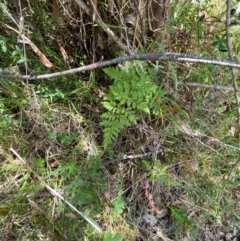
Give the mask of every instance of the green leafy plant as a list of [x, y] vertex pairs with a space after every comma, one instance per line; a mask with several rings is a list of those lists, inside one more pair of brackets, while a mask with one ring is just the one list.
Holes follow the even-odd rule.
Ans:
[[227, 50], [227, 43], [226, 36], [224, 35], [220, 36], [216, 36], [216, 40], [212, 42], [212, 46], [217, 47], [220, 52], [226, 52]]
[[65, 99], [65, 95], [62, 91], [57, 88], [52, 88], [52, 89], [48, 87], [44, 86], [38, 86], [36, 91], [36, 95], [37, 94], [43, 98], [48, 98], [52, 101], [56, 99]]
[[63, 145], [68, 145], [72, 143], [74, 141], [78, 142], [79, 141], [79, 137], [78, 136], [74, 134], [70, 135], [65, 132], [61, 132], [63, 133], [58, 133], [57, 136], [60, 140], [60, 143]]
[[184, 225], [191, 226], [192, 224], [190, 220], [188, 218], [185, 212], [178, 207], [174, 206], [169, 206], [169, 207], [171, 211], [171, 215], [179, 224]]
[[71, 202], [75, 205], [91, 204], [96, 203], [100, 200], [99, 199], [95, 190], [96, 186], [100, 189], [104, 187], [104, 183], [102, 179], [101, 164], [100, 160], [91, 157], [87, 162], [88, 164], [83, 173], [81, 171], [76, 160], [72, 159], [67, 162], [59, 161], [60, 165], [57, 172], [62, 176], [63, 180], [68, 181], [68, 184], [65, 191], [71, 194], [72, 199]]
[[170, 186], [176, 187], [181, 186], [181, 183], [176, 180], [167, 172], [168, 166], [162, 166], [161, 162], [159, 161], [157, 161], [155, 165], [154, 165], [152, 169], [149, 169], [150, 172], [149, 179], [151, 182], [156, 183], [158, 181], [159, 181], [163, 184]]
[[114, 201], [112, 203], [114, 207], [114, 210], [113, 208], [112, 213], [114, 213], [121, 214], [123, 211], [125, 207], [125, 203], [121, 197], [119, 197]]
[[67, 180], [72, 178], [78, 174], [77, 165], [77, 164], [76, 160], [72, 159], [67, 162], [59, 161], [60, 165], [59, 170], [58, 169], [59, 174], [61, 174], [64, 178], [65, 179]]
[[14, 60], [18, 64], [24, 63], [26, 60], [25, 56], [24, 58], [22, 51], [23, 52], [21, 48], [20, 47], [16, 45], [15, 48], [16, 49], [12, 52], [12, 56]]
[[122, 235], [119, 233], [118, 233], [114, 235], [111, 234], [113, 233], [108, 232], [104, 234], [104, 238], [103, 241], [122, 241], [123, 239]]
[[110, 78], [114, 80], [113, 84], [110, 87], [109, 93], [104, 98], [102, 103], [108, 112], [103, 113], [101, 125], [104, 125], [104, 148], [106, 148], [119, 133], [123, 129], [137, 123], [137, 120], [144, 115], [150, 115], [150, 113], [157, 114], [160, 112], [160, 107], [159, 102], [166, 93], [161, 88], [153, 83], [153, 81], [156, 76], [156, 70], [148, 67], [146, 63], [137, 61], [133, 63], [126, 62], [123, 66], [114, 68], [113, 67], [105, 68], [104, 71]]

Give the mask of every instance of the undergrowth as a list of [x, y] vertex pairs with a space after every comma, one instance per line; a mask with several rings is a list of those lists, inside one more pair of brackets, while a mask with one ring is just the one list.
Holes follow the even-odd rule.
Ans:
[[[147, 62], [126, 62], [91, 73], [84, 73], [44, 80], [22, 81], [0, 77], [0, 240], [99, 240], [110, 241], [133, 240], [182, 240], [186, 241], [223, 240], [231, 233], [233, 238], [238, 239], [240, 222], [239, 189], [239, 144], [237, 138], [237, 124], [236, 103], [233, 93], [200, 85], [209, 84], [221, 86], [230, 85], [231, 72], [221, 67], [180, 63], [158, 64]], [[54, 67], [48, 68], [40, 57], [29, 46], [18, 41], [19, 36], [8, 27], [16, 24], [12, 21], [21, 12], [17, 3], [0, 3], [0, 18], [2, 26], [0, 31], [1, 71], [12, 74], [42, 74], [86, 65], [102, 59], [110, 59], [120, 53], [118, 46], [107, 38], [103, 26], [92, 22], [94, 18], [76, 7], [75, 1], [63, 3], [57, 0], [52, 3], [39, 1], [31, 7], [29, 1], [23, 2], [24, 32], [38, 47], [44, 56], [54, 63]], [[204, 1], [197, 5], [176, 0], [171, 2], [172, 15], [169, 22], [174, 25], [174, 31], [162, 31], [172, 39], [169, 48], [174, 51], [221, 58], [227, 58], [226, 47], [224, 12], [224, 4], [219, 1]], [[136, 8], [140, 10], [146, 6], [141, 0], [137, 7], [129, 2], [118, 4], [113, 0], [95, 6], [112, 31], [133, 50], [144, 49], [163, 50], [166, 44], [145, 36], [144, 23], [140, 24], [141, 18], [134, 20], [132, 15]], [[239, 54], [238, 27], [234, 26], [232, 37], [237, 59]], [[129, 27], [125, 24], [122, 12], [127, 13]], [[53, 188], [58, 194], [54, 196], [45, 186]], [[210, 5], [214, 3], [220, 7], [215, 11]], [[194, 82], [198, 87], [193, 87], [187, 82]]]

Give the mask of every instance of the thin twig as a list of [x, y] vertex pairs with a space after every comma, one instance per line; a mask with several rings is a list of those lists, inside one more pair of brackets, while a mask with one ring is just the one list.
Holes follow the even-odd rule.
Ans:
[[[134, 4], [138, 14], [138, 16], [140, 20], [141, 34], [141, 38], [143, 42], [144, 52], [146, 52], [147, 44], [146, 46], [146, 41], [144, 23], [143, 17], [140, 11], [138, 2], [136, 1], [138, 0], [134, 0]], [[135, 32], [137, 28], [137, 25], [135, 25]]]
[[[215, 85], [209, 84], [205, 84], [190, 82], [186, 82], [188, 83], [184, 83], [184, 85], [192, 87], [197, 87], [210, 89], [221, 90], [229, 92], [234, 91], [236, 90], [232, 87], [228, 86]], [[239, 88], [238, 91], [240, 90]]]
[[153, 152], [149, 152], [142, 154], [133, 155], [123, 156], [125, 157], [115, 159], [109, 160], [103, 163], [102, 167], [104, 167], [108, 165], [116, 162], [120, 162], [121, 161], [134, 159], [141, 158], [153, 155], [153, 154], [157, 154], [162, 153], [162, 150], [157, 150]]
[[[53, 65], [47, 58], [38, 48], [33, 42], [22, 33], [21, 35], [19, 31], [19, 30], [16, 29], [6, 24], [1, 22], [3, 25], [17, 33], [22, 40], [18, 40], [18, 42], [24, 41], [22, 42], [29, 44], [33, 51], [36, 53], [40, 60], [43, 65], [48, 68], [52, 68], [53, 66]], [[25, 78], [25, 80], [28, 80], [28, 78]], [[26, 74], [25, 76], [27, 76]]]
[[220, 66], [235, 68], [240, 68], [240, 63], [223, 59], [217, 60], [219, 59], [207, 58], [183, 53], [168, 52], [164, 53], [150, 53], [139, 55], [128, 55], [119, 57], [109, 60], [105, 61], [101, 61], [96, 63], [85, 66], [72, 69], [64, 71], [47, 74], [33, 76], [29, 75], [13, 75], [0, 72], [0, 77], [2, 77], [10, 79], [33, 80], [46, 79], [53, 78], [61, 76], [74, 74], [85, 71], [89, 71], [120, 63], [126, 61], [131, 61], [135, 60], [144, 61], [166, 61], [185, 62], [189, 62], [205, 64], [219, 65]]
[[[93, 10], [94, 10], [95, 18], [95, 22], [101, 26], [102, 26], [103, 29], [114, 42], [123, 50], [128, 54], [132, 54], [132, 53], [128, 48], [127, 46], [123, 44], [120, 38], [116, 36], [114, 32], [110, 29], [102, 19], [96, 8], [94, 4], [92, 4]], [[93, 14], [90, 8], [81, 0], [75, 0], [75, 1], [83, 10], [84, 11], [89, 15]]]
[[[52, 193], [46, 191], [38, 190], [38, 191], [32, 194], [26, 196], [26, 198], [33, 198], [31, 197], [38, 198], [50, 198], [55, 196], [51, 194]], [[20, 196], [19, 195], [15, 193], [3, 193], [5, 194], [0, 194], [0, 200], [11, 199], [15, 199]]]
[[[233, 59], [233, 48], [232, 48], [230, 28], [231, 22], [231, 13], [230, 15], [231, 7], [231, 0], [227, 0], [226, 22], [226, 30], [227, 44], [229, 59]], [[240, 144], [240, 98], [238, 94], [238, 82], [237, 84], [238, 73], [237, 69], [233, 68], [232, 69], [232, 82], [234, 90], [234, 93], [236, 101], [238, 118], [238, 144]], [[232, 169], [229, 175], [229, 179], [231, 177], [234, 171], [239, 164], [240, 162], [240, 151], [239, 154], [238, 160], [235, 165]]]
[[68, 206], [74, 211], [77, 213], [91, 225], [100, 233], [104, 232], [103, 231], [99, 225], [97, 224], [92, 220], [81, 212], [70, 203], [66, 200], [64, 198], [60, 193], [55, 190], [45, 183], [43, 179], [28, 165], [27, 164], [16, 151], [12, 148], [10, 148], [10, 150], [24, 165], [30, 172], [34, 174], [34, 175], [45, 187], [52, 195], [59, 198], [60, 199]]
[[[22, 11], [21, 0], [19, 0], [19, 7], [20, 13], [19, 28], [19, 33], [18, 42], [19, 40], [19, 36], [20, 38], [23, 33], [23, 35], [25, 34], [24, 27], [24, 18], [22, 13], [23, 13]], [[25, 71], [25, 75], [28, 75], [28, 66], [27, 61], [26, 46], [26, 42], [24, 41], [22, 42], [23, 48], [23, 53], [24, 61]], [[28, 85], [28, 80], [26, 81], [27, 83], [27, 87]]]
[[19, 26], [17, 22], [13, 17], [9, 11], [8, 10], [7, 6], [3, 6], [5, 5], [2, 3], [0, 3], [0, 8], [5, 15], [6, 13], [6, 15], [19, 29]]
[[[230, 36], [231, 36], [230, 30], [231, 18], [231, 13], [230, 15], [231, 7], [231, 0], [227, 0], [227, 4], [226, 19], [226, 32], [227, 44], [229, 59], [233, 60], [233, 50]], [[238, 139], [240, 145], [240, 99], [238, 93], [238, 87], [237, 80], [238, 76], [237, 71], [235, 68], [232, 68], [232, 82], [234, 90], [235, 97], [237, 106], [238, 120]]]
[[[102, 164], [102, 168], [106, 167], [107, 165], [122, 161], [128, 160], [141, 158], [149, 156], [156, 154], [162, 153], [162, 150], [156, 150], [158, 151], [144, 153], [144, 154], [131, 155], [123, 156], [122, 158], [112, 159], [107, 161]], [[62, 190], [56, 191], [52, 191], [52, 189], [47, 188], [47, 185], [45, 185], [49, 192], [41, 191], [43, 190], [38, 190], [33, 196], [36, 198], [50, 198], [55, 196], [59, 197], [59, 195], [63, 195], [60, 193], [63, 193]], [[10, 199], [14, 199], [18, 197], [19, 195], [15, 193], [6, 193], [0, 195], [0, 200]], [[25, 166], [26, 162], [16, 153], [16, 151], [11, 148], [10, 150], [22, 161]], [[41, 179], [40, 182], [43, 179], [34, 172], [33, 171], [33, 170], [28, 167], [28, 169], [36, 175], [38, 179]], [[58, 193], [56, 196], [56, 192]], [[59, 199], [63, 200], [62, 198]]]

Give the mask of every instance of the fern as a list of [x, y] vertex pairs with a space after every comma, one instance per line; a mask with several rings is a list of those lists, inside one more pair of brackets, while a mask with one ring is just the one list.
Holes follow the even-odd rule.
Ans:
[[154, 114], [158, 113], [155, 109], [160, 107], [156, 105], [156, 99], [164, 96], [165, 92], [161, 90], [158, 86], [152, 83], [152, 79], [154, 79], [156, 75], [156, 71], [147, 67], [147, 64], [139, 61], [132, 62], [126, 62], [123, 66], [114, 68], [114, 67], [105, 68], [104, 72], [113, 80], [113, 84], [109, 88], [109, 93], [104, 98], [102, 104], [107, 111], [101, 116], [102, 120], [100, 124], [104, 127], [104, 148], [106, 148], [117, 136], [123, 129], [137, 123], [137, 119], [144, 114], [150, 114], [152, 109]]

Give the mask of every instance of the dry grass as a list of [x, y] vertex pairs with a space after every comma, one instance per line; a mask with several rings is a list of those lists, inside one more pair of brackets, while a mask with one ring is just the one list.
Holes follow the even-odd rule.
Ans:
[[[82, 196], [82, 186], [71, 189], [76, 192], [65, 191], [65, 197], [73, 202], [79, 210], [89, 212], [91, 217], [106, 231], [122, 234], [125, 240], [223, 240], [228, 235], [233, 235], [233, 240], [239, 240], [239, 180], [238, 149], [234, 137], [235, 119], [234, 106], [231, 93], [184, 86], [186, 81], [192, 81], [224, 85], [228, 84], [230, 74], [226, 70], [215, 67], [175, 64], [174, 68], [178, 77], [178, 89], [174, 84], [174, 73], [167, 67], [161, 70], [155, 82], [159, 82], [168, 93], [163, 106], [162, 115], [158, 117], [153, 116], [140, 118], [137, 124], [122, 131], [109, 150], [103, 150], [102, 145], [103, 138], [100, 114], [104, 111], [101, 102], [111, 83], [102, 72], [86, 73], [66, 79], [33, 82], [28, 84], [0, 81], [0, 110], [3, 117], [0, 123], [0, 199], [0, 239], [5, 240], [80, 240], [84, 235], [87, 240], [102, 240], [102, 236], [96, 233], [80, 219], [67, 209], [61, 212], [62, 204], [58, 198], [34, 197], [38, 191], [45, 193], [43, 186], [26, 168], [18, 158], [8, 151], [13, 147], [45, 181], [59, 191], [79, 182], [83, 179], [85, 186], [90, 184], [96, 195], [96, 199], [83, 204], [78, 203]], [[108, 60], [125, 51], [121, 44], [131, 52], [147, 51], [164, 48], [163, 43], [158, 44], [148, 34], [145, 4], [142, 0], [135, 6], [137, 1], [118, 1], [101, 2], [89, 1], [86, 9], [81, 8], [73, 1], [62, 2], [56, 0], [44, 4], [40, 1], [35, 5], [30, 6], [28, 1], [21, 3], [25, 20], [25, 33], [55, 66], [49, 70], [44, 67], [30, 47], [26, 45], [27, 57], [32, 59], [28, 65], [28, 73], [52, 71], [75, 67], [99, 61], [103, 57]], [[196, 37], [196, 23], [182, 17], [184, 27], [178, 26], [173, 30], [161, 30], [164, 36], [172, 35], [170, 45], [164, 44], [174, 51], [182, 52], [218, 54], [211, 45], [212, 35], [205, 39]], [[95, 161], [105, 162], [122, 154], [133, 155], [156, 151], [162, 150], [160, 154], [146, 158], [115, 162], [104, 169], [95, 170]], [[0, 31], [0, 35], [8, 38], [8, 59], [1, 55], [0, 62], [4, 65], [15, 65], [18, 59], [10, 58], [18, 37], [4, 25]], [[66, 176], [71, 172], [60, 173], [62, 165], [76, 160], [75, 175], [70, 181]], [[120, 196], [124, 204], [123, 212], [119, 214], [113, 213], [114, 203]], [[8, 13], [19, 18], [19, 5], [7, 3]], [[1, 21], [12, 26], [14, 24], [6, 13], [0, 17]], [[117, 40], [110, 36], [107, 27], [112, 31]], [[20, 72], [25, 73], [25, 67], [20, 65]], [[100, 184], [100, 180], [104, 182], [104, 190]], [[222, 23], [217, 26], [221, 29]], [[207, 27], [201, 26], [204, 31]]]

